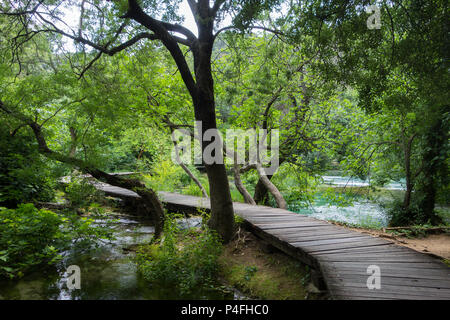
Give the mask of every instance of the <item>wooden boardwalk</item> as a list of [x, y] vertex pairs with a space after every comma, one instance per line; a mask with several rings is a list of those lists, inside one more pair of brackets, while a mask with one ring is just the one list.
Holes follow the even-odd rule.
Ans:
[[[450, 300], [450, 268], [434, 257], [403, 247], [396, 245], [389, 241], [354, 231], [303, 215], [280, 209], [262, 206], [256, 206], [240, 203], [233, 203], [235, 213], [244, 219], [248, 227], [258, 236], [284, 252], [312, 267], [321, 278], [330, 295], [334, 299], [381, 299]], [[165, 192], [159, 192], [160, 198], [169, 210], [184, 212], [194, 212], [198, 209], [209, 210], [210, 206], [208, 199]], [[367, 280], [371, 274], [367, 273], [368, 266], [379, 266], [381, 277], [381, 289], [371, 289], [367, 288]], [[111, 196], [140, 197], [133, 192], [102, 184], [97, 186]]]

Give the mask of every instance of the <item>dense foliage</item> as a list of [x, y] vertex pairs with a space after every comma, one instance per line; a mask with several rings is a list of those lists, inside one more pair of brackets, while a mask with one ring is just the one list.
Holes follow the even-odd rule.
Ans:
[[31, 204], [22, 204], [16, 209], [0, 208], [0, 277], [12, 278], [21, 277], [38, 266], [47, 265], [53, 265], [61, 259], [61, 253], [65, 250], [78, 246], [85, 249], [90, 247], [98, 239], [106, 239], [111, 238], [110, 232], [104, 228], [91, 226], [93, 219], [81, 218], [76, 215], [69, 213], [63, 215], [47, 210], [37, 209]]
[[[196, 195], [209, 195], [216, 204], [211, 215], [214, 229], [229, 240], [233, 230], [230, 199], [281, 206], [293, 203], [308, 207], [321, 190], [322, 176], [331, 170], [340, 174], [370, 180], [371, 190], [393, 181], [404, 181], [406, 191], [390, 207], [391, 225], [440, 223], [435, 211], [436, 203], [447, 205], [450, 182], [448, 176], [449, 153], [448, 58], [446, 47], [448, 3], [441, 0], [378, 1], [381, 13], [381, 29], [368, 29], [365, 8], [371, 1], [217, 1], [214, 8], [196, 12], [198, 35], [180, 25], [183, 19], [177, 9], [180, 1], [94, 1], [90, 5], [83, 1], [5, 1], [0, 4], [0, 108], [0, 202], [9, 207], [28, 202], [49, 201], [53, 199], [57, 179], [75, 168], [85, 173], [128, 171], [143, 172], [146, 185], [149, 189], [181, 192]], [[225, 166], [206, 166], [206, 176], [190, 164], [184, 167], [173, 164], [170, 153], [174, 147], [169, 135], [176, 129], [192, 130], [193, 119], [203, 121], [205, 129], [217, 127], [223, 134], [227, 128], [280, 130], [280, 167], [274, 175], [264, 175], [264, 169], [245, 165], [233, 166], [231, 156], [226, 152]], [[78, 190], [76, 184], [66, 189], [68, 200], [77, 206], [88, 200], [81, 190], [90, 188], [87, 183]], [[81, 14], [77, 26], [60, 24], [75, 5]], [[340, 193], [330, 189], [323, 194], [332, 203], [350, 203]], [[141, 16], [153, 18], [153, 24], [145, 23]], [[231, 22], [231, 27], [221, 28], [223, 22]]]
[[59, 170], [57, 167], [49, 165], [42, 156], [38, 153], [31, 137], [17, 132], [13, 138], [7, 127], [1, 125], [0, 130], [0, 206], [14, 207], [23, 202], [43, 201], [43, 202], [52, 200], [54, 196], [55, 182], [55, 178]]

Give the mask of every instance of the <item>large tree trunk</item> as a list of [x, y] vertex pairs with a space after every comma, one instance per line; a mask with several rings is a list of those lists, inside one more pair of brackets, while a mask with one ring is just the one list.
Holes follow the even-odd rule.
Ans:
[[[216, 2], [214, 9], [210, 8], [210, 1], [188, 1], [198, 28], [198, 37], [182, 26], [162, 22], [152, 18], [143, 11], [138, 2], [129, 0], [129, 8], [123, 18], [131, 18], [155, 33], [153, 37], [160, 40], [169, 51], [177, 66], [181, 76], [192, 98], [196, 120], [202, 123], [202, 134], [209, 129], [216, 129], [215, 103], [214, 96], [214, 85], [211, 67], [211, 58], [214, 40], [213, 30], [215, 17], [223, 1]], [[228, 242], [234, 236], [234, 215], [227, 175], [224, 164], [205, 165], [210, 186], [211, 218], [208, 225], [218, 232], [224, 242]], [[195, 81], [184, 54], [179, 47], [177, 41], [189, 46], [193, 54]], [[188, 39], [182, 40], [171, 35], [171, 31], [179, 31]], [[203, 151], [208, 144], [204, 142], [201, 147]]]
[[[432, 223], [439, 223], [440, 219], [436, 214], [434, 210], [437, 192], [437, 187], [440, 183], [439, 179], [446, 179], [447, 174], [446, 159], [448, 155], [444, 154], [446, 149], [445, 146], [448, 141], [449, 132], [448, 125], [443, 119], [443, 112], [439, 113], [433, 123], [428, 130], [426, 137], [426, 147], [423, 157], [424, 166], [423, 169], [423, 177], [421, 180], [420, 191], [421, 197], [419, 204], [422, 214], [422, 218], [420, 222], [425, 223], [429, 221]], [[445, 106], [444, 110], [449, 107]]]
[[228, 179], [224, 165], [216, 164], [212, 165], [205, 165], [210, 185], [211, 218], [208, 222], [208, 226], [218, 232], [224, 242], [226, 243], [230, 241], [234, 235], [235, 230], [234, 221], [234, 213]]
[[411, 201], [411, 197], [413, 186], [412, 176], [411, 169], [411, 153], [412, 143], [415, 137], [415, 135], [414, 135], [407, 141], [409, 142], [404, 142], [404, 163], [405, 167], [406, 183], [406, 191], [404, 196], [403, 207], [408, 213]]
[[[215, 110], [214, 83], [212, 75], [211, 64], [211, 58], [214, 39], [212, 33], [212, 23], [205, 22], [204, 24], [199, 24], [199, 40], [193, 52], [194, 56], [194, 64], [197, 83], [197, 94], [193, 98], [195, 115], [196, 121], [201, 121], [202, 127], [202, 137], [208, 129], [217, 129]], [[209, 164], [205, 164], [207, 174], [210, 188], [211, 217], [208, 223], [209, 227], [217, 231], [225, 243], [229, 242], [234, 235], [235, 230], [234, 221], [234, 213], [229, 184], [228, 178], [223, 160], [222, 163]], [[209, 141], [203, 141], [202, 146], [202, 152], [209, 145]], [[223, 159], [223, 148], [219, 148]]]

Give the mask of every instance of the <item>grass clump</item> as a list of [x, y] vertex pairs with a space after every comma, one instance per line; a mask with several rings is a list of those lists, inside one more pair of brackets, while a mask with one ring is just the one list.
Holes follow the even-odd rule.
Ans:
[[165, 221], [164, 232], [164, 236], [159, 244], [152, 244], [143, 246], [139, 248], [136, 256], [136, 261], [140, 272], [144, 278], [153, 284], [165, 287], [169, 287], [177, 289], [181, 296], [191, 296], [196, 292], [200, 292], [206, 290], [214, 290], [219, 269], [218, 259], [222, 251], [222, 245], [217, 234], [205, 226], [199, 229], [181, 230], [178, 225], [176, 218], [178, 216], [171, 216]]
[[309, 268], [290, 257], [279, 251], [267, 252], [262, 242], [250, 233], [241, 231], [239, 236], [225, 247], [220, 259], [220, 275], [224, 282], [230, 286], [237, 288], [249, 297], [258, 299], [281, 300], [301, 300], [315, 298], [319, 298], [321, 296], [308, 292], [307, 286], [310, 282]]

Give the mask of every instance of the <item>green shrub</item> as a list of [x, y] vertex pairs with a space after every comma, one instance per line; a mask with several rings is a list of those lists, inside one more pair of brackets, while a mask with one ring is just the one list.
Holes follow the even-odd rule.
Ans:
[[73, 208], [87, 208], [93, 203], [97, 202], [103, 195], [101, 191], [97, 190], [95, 186], [90, 183], [86, 178], [80, 177], [71, 177], [71, 182], [66, 186], [65, 191], [65, 198], [69, 201], [69, 205]]
[[187, 230], [183, 231], [178, 228], [176, 220], [173, 216], [166, 220], [164, 230], [164, 237], [160, 244], [154, 244], [141, 247], [138, 251], [136, 258], [138, 268], [146, 280], [161, 286], [177, 288], [181, 295], [187, 295], [199, 290], [214, 287], [215, 280], [218, 273], [218, 258], [222, 250], [222, 245], [216, 233], [203, 226], [201, 231]]
[[20, 131], [13, 138], [4, 126], [0, 126], [0, 205], [12, 208], [16, 207], [19, 203], [41, 201], [51, 201], [54, 196], [54, 186], [56, 182], [54, 175], [56, 172], [55, 168], [51, 168], [51, 163], [43, 158], [37, 151], [37, 146], [33, 143], [34, 139], [20, 135]]
[[389, 224], [391, 227], [408, 226], [416, 225], [435, 224], [442, 222], [438, 216], [436, 216], [437, 223], [432, 223], [429, 219], [423, 212], [420, 208], [416, 201], [412, 201], [408, 209], [405, 209], [402, 202], [396, 199], [387, 209], [387, 215], [389, 219]]
[[162, 159], [156, 163], [152, 168], [152, 175], [144, 175], [144, 180], [148, 186], [155, 190], [164, 191], [168, 191], [173, 192], [181, 189], [183, 185], [183, 180], [185, 183], [187, 179], [182, 176], [187, 176], [184, 172], [182, 168], [178, 165], [174, 163], [169, 159]]
[[244, 270], [245, 270], [245, 273], [244, 278], [246, 281], [250, 281], [258, 270], [259, 269], [255, 266], [246, 266]]
[[11, 278], [23, 275], [27, 269], [39, 264], [46, 263], [54, 263], [58, 257], [56, 248], [58, 244], [64, 237], [60, 227], [64, 222], [63, 218], [50, 211], [44, 210], [38, 210], [31, 204], [19, 205], [18, 210], [0, 209], [0, 274]]
[[[194, 196], [203, 197], [202, 191], [201, 190], [195, 182], [186, 174], [187, 180], [188, 178], [187, 185], [182, 189], [181, 193], [186, 195], [190, 195]], [[207, 193], [208, 195], [209, 193], [209, 183], [207, 177], [203, 175], [199, 174], [195, 168], [190, 169], [197, 177], [205, 189]]]
[[104, 228], [91, 226], [93, 220], [78, 217], [76, 214], [68, 213], [60, 215], [50, 211], [36, 209], [33, 204], [20, 204], [17, 209], [10, 209], [0, 208], [0, 277], [13, 278], [22, 276], [31, 269], [40, 265], [50, 265], [59, 261], [61, 252], [75, 245], [79, 248], [90, 246], [96, 239], [111, 239], [112, 237], [109, 231]]

